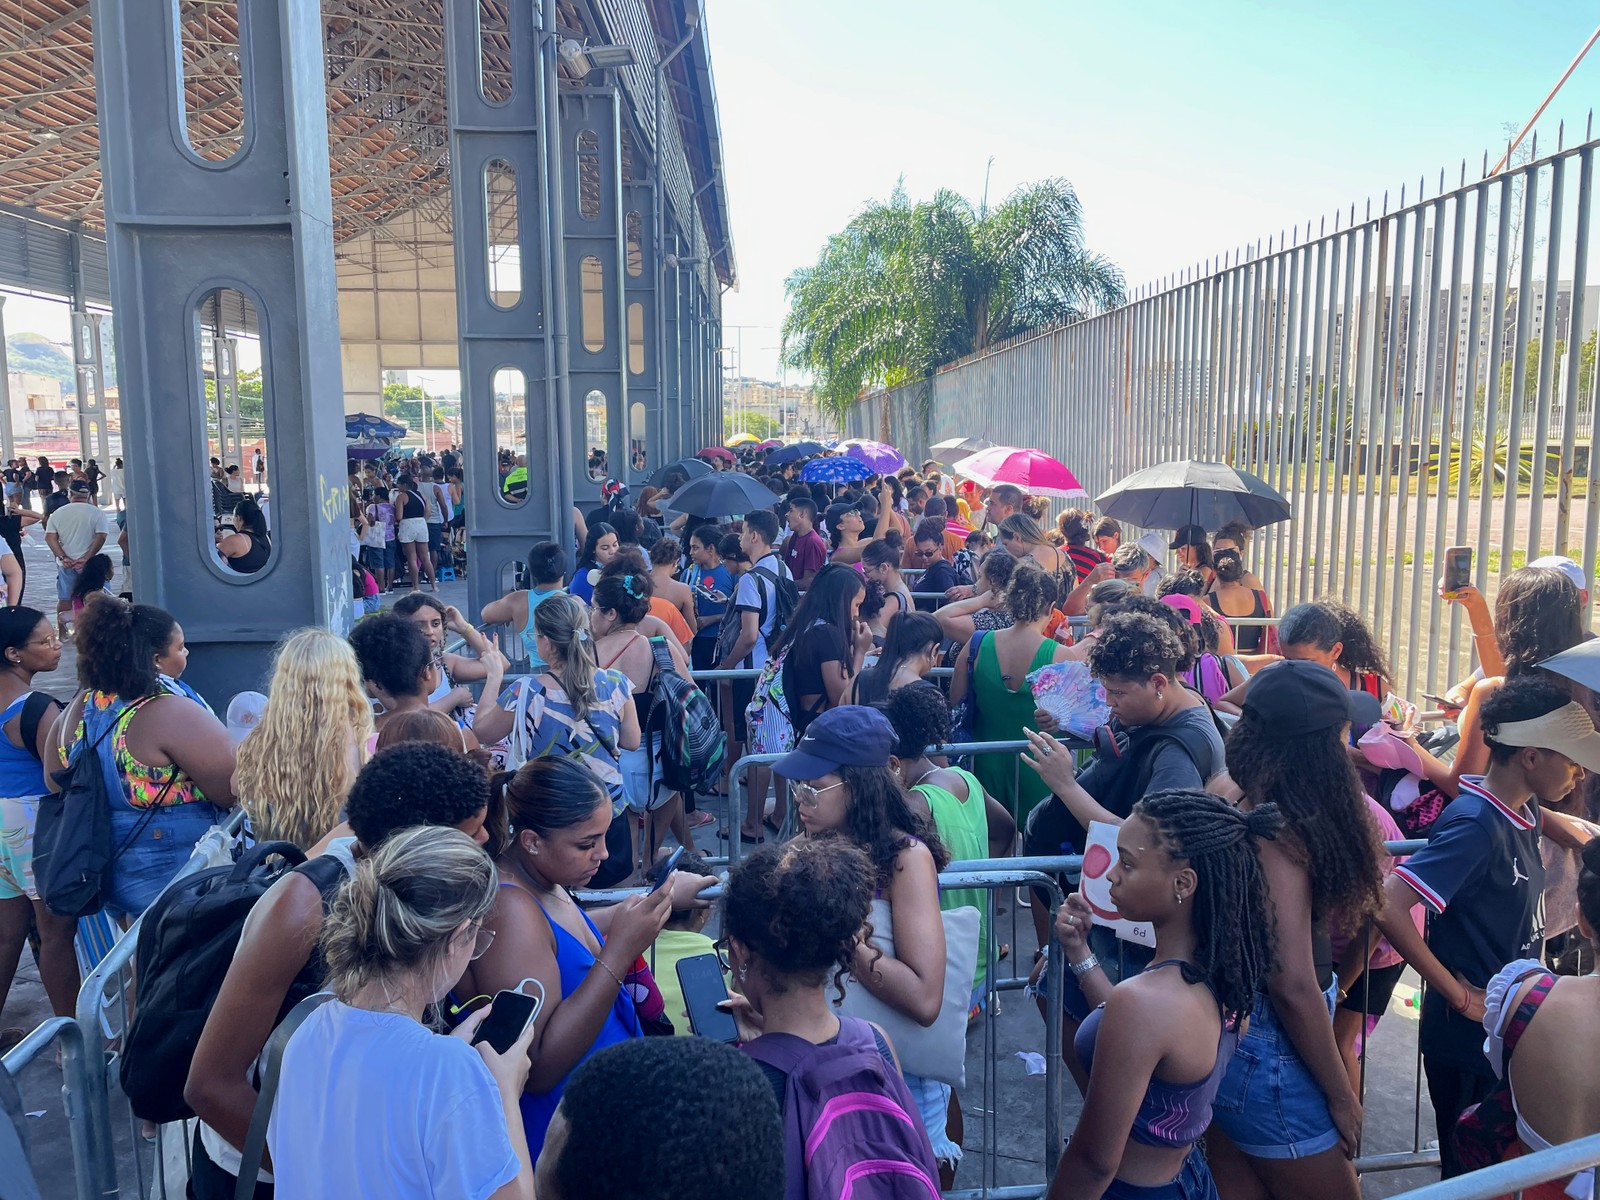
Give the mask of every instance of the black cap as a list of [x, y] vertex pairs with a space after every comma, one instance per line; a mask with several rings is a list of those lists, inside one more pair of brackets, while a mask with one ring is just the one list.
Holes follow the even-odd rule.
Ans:
[[1176, 532], [1174, 538], [1169, 544], [1169, 549], [1177, 549], [1188, 546], [1209, 544], [1206, 530], [1202, 526], [1190, 524], [1180, 527]]
[[1274, 735], [1298, 736], [1336, 727], [1347, 722], [1369, 725], [1376, 723], [1378, 702], [1368, 694], [1350, 690], [1331, 669], [1307, 660], [1285, 660], [1263, 669], [1248, 682], [1243, 705], [1245, 715], [1261, 723]]
[[83, 480], [79, 480], [71, 483], [69, 490], [73, 493], [84, 494], [90, 493], [92, 489], [89, 483]]

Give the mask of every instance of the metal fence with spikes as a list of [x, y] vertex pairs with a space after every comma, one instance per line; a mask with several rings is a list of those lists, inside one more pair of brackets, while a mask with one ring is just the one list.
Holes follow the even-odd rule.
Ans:
[[1203, 263], [1135, 292], [1124, 306], [1080, 323], [1024, 337], [944, 368], [929, 380], [865, 398], [851, 413], [849, 434], [878, 437], [885, 413], [893, 442], [917, 462], [933, 441], [968, 434], [1044, 449], [1069, 464], [1093, 496], [1142, 466], [1178, 459], [1222, 460], [1251, 471], [1290, 497], [1294, 519], [1259, 531], [1247, 555], [1278, 612], [1299, 601], [1330, 595], [1354, 606], [1386, 644], [1398, 692], [1438, 691], [1471, 665], [1459, 609], [1434, 599], [1443, 547], [1473, 546], [1477, 586], [1492, 600], [1504, 575], [1546, 553], [1570, 554], [1594, 577], [1600, 521], [1594, 391], [1600, 279], [1591, 260], [1595, 149], [1591, 117], [1582, 144], [1542, 154], [1535, 140], [1523, 160], [1492, 174], [1489, 154], [1474, 182], [1464, 162], [1450, 191], [1445, 174], [1383, 199]]

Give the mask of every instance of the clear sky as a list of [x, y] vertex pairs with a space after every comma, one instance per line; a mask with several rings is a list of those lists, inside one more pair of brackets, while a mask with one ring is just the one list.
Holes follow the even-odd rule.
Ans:
[[[1409, 199], [1424, 174], [1434, 195], [1442, 166], [1452, 187], [1466, 158], [1469, 181], [1478, 177], [1485, 148], [1504, 149], [1503, 121], [1525, 122], [1600, 21], [1600, 5], [1577, 1], [1349, 0], [1342, 4], [1237, 0], [1127, 0], [1106, 4], [1058, 0], [705, 0], [740, 284], [725, 300], [726, 346], [743, 348], [744, 373], [774, 378], [786, 274], [809, 261], [865, 201], [886, 197], [900, 176], [914, 200], [946, 186], [978, 199], [992, 155], [991, 204], [1021, 184], [1056, 175], [1072, 181], [1082, 201], [1089, 244], [1121, 266], [1133, 287], [1305, 221], [1406, 186]], [[1559, 119], [1567, 120], [1567, 145], [1581, 140], [1588, 111], [1600, 98], [1600, 50], [1597, 45], [1538, 123], [1541, 146], [1554, 144]]]

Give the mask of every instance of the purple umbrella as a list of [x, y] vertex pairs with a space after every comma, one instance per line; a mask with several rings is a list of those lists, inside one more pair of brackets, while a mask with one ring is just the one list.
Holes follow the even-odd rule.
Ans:
[[880, 442], [860, 439], [852, 439], [842, 443], [840, 449], [847, 456], [861, 460], [869, 466], [873, 474], [892, 474], [906, 465], [906, 461], [901, 453], [893, 447]]

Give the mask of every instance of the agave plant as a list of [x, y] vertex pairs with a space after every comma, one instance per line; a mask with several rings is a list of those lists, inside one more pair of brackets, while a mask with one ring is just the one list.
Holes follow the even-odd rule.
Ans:
[[[1491, 451], [1483, 433], [1476, 431], [1467, 447], [1466, 468], [1469, 493], [1482, 491], [1486, 478], [1491, 486], [1507, 486], [1509, 452], [1509, 439], [1505, 433], [1498, 434]], [[1435, 459], [1430, 469], [1430, 479], [1435, 489], [1450, 494], [1458, 489], [1461, 477], [1463, 444], [1457, 442], [1442, 461]], [[1532, 489], [1534, 475], [1531, 452], [1528, 457], [1518, 456], [1516, 489]], [[1542, 485], [1546, 493], [1559, 489], [1559, 473], [1549, 469], [1547, 453]], [[1443, 483], [1439, 483], [1441, 465], [1443, 469]]]
[[1125, 289], [1119, 269], [1084, 247], [1079, 200], [1068, 181], [1052, 178], [1023, 188], [992, 210], [975, 206], [954, 191], [942, 190], [929, 201], [912, 204], [898, 184], [886, 203], [872, 203], [830, 239], [814, 265], [796, 270], [785, 283], [790, 306], [783, 328], [783, 354], [786, 364], [810, 372], [821, 403], [841, 415], [865, 386], [895, 387], [930, 376], [941, 365], [1033, 330], [1073, 321], [1122, 303]]

